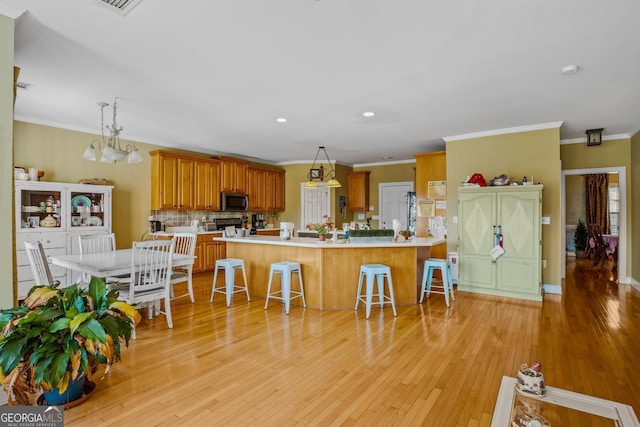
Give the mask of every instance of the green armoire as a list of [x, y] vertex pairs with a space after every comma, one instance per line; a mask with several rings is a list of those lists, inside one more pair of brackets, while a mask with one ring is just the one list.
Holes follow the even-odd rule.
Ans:
[[[458, 290], [540, 301], [542, 300], [541, 267], [541, 219], [542, 185], [529, 185], [525, 186], [463, 187], [458, 189], [459, 269]], [[504, 252], [499, 255], [498, 245]]]

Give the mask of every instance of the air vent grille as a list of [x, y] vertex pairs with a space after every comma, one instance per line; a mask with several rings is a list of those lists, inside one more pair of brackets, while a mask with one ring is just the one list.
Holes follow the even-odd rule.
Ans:
[[95, 3], [123, 16], [127, 14], [143, 0], [95, 0]]
[[30, 88], [31, 88], [32, 84], [27, 83], [19, 81], [16, 83], [16, 87], [20, 89], [27, 90]]

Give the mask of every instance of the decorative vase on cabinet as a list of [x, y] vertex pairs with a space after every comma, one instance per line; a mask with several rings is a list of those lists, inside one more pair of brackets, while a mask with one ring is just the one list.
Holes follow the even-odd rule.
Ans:
[[[541, 209], [542, 185], [533, 185], [525, 187], [470, 187], [458, 188], [459, 277], [459, 290], [533, 300], [541, 301]], [[496, 246], [500, 246], [504, 253], [494, 258], [492, 251]]]

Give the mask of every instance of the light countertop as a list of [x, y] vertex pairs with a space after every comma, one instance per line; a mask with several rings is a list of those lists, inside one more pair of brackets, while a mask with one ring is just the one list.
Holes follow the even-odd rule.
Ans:
[[214, 240], [230, 243], [242, 243], [304, 247], [322, 249], [338, 249], [384, 247], [430, 247], [446, 242], [446, 239], [423, 238], [417, 238], [408, 240], [401, 243], [389, 242], [355, 243], [346, 242], [344, 239], [339, 239], [335, 242], [330, 239], [322, 242], [315, 238], [305, 238], [295, 237], [290, 240], [282, 240], [277, 236], [254, 236], [247, 237], [236, 237], [230, 238], [218, 237], [214, 237]]

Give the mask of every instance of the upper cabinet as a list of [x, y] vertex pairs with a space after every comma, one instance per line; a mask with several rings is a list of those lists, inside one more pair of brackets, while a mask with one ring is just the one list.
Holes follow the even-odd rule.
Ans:
[[249, 197], [249, 211], [266, 211], [266, 203], [265, 201], [266, 197], [265, 193], [266, 185], [266, 170], [255, 166], [250, 166], [247, 170], [247, 193]]
[[150, 153], [152, 161], [151, 170], [152, 170], [151, 185], [151, 209], [156, 210], [190, 210], [194, 209], [193, 185], [194, 175], [194, 160], [191, 158], [186, 158], [182, 156], [160, 151], [155, 151]]
[[255, 165], [249, 166], [247, 161], [225, 157], [206, 158], [186, 155], [158, 150], [151, 152], [151, 210], [204, 210], [221, 211], [220, 192], [243, 193], [249, 194], [249, 210], [254, 212], [285, 211], [285, 170], [270, 168]]
[[369, 211], [369, 179], [370, 171], [360, 171], [358, 172], [350, 172], [348, 175], [348, 209], [351, 211]]
[[220, 160], [202, 158], [161, 151], [154, 151], [150, 153], [151, 159], [151, 210], [192, 210], [196, 209], [209, 210], [220, 210]]
[[248, 167], [247, 174], [247, 193], [249, 197], [249, 210], [260, 212], [265, 211], [276, 212], [285, 210], [285, 171], [261, 167], [252, 165]]
[[221, 188], [222, 192], [245, 193], [247, 192], [247, 176], [248, 162], [243, 160], [219, 156], [218, 158], [221, 162]]
[[276, 170], [268, 170], [266, 174], [266, 189], [265, 193], [266, 205], [266, 210], [273, 212], [285, 211], [285, 172]]
[[219, 194], [221, 190], [220, 179], [221, 168], [220, 161], [215, 160], [211, 161], [205, 161], [197, 160], [195, 164], [194, 197], [195, 195], [195, 209], [202, 210], [220, 210], [220, 199]]

